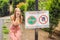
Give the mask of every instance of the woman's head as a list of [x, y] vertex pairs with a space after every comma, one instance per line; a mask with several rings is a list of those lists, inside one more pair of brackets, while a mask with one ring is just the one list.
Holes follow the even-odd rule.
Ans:
[[19, 8], [15, 8], [14, 13], [14, 20], [19, 17], [21, 20], [21, 10]]
[[14, 14], [17, 18], [18, 17], [21, 15], [21, 10], [19, 8], [15, 8]]

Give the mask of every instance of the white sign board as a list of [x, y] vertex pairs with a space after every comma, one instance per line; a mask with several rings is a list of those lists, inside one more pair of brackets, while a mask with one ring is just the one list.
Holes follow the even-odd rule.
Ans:
[[25, 28], [49, 28], [49, 11], [28, 11], [30, 12], [26, 12], [25, 15]]

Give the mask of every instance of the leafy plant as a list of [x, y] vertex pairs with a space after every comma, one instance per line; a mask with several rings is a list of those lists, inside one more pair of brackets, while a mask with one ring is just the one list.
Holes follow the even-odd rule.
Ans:
[[3, 25], [3, 32], [4, 34], [8, 34], [9, 32], [9, 31], [5, 25]]
[[20, 2], [22, 3], [17, 4], [17, 7], [21, 9], [21, 11], [25, 11], [26, 5], [24, 2]]
[[50, 31], [49, 32], [51, 35], [51, 37], [53, 32], [52, 31], [58, 24], [60, 17], [60, 5], [59, 7], [60, 3], [60, 0], [53, 0], [51, 7], [49, 11], [50, 11]]
[[9, 0], [0, 0], [0, 16], [4, 16], [9, 15], [9, 9], [8, 11], [9, 7]]
[[19, 4], [21, 2], [25, 2], [25, 0], [12, 0], [13, 2], [13, 7], [15, 8], [17, 4]]
[[27, 3], [28, 3], [27, 10], [28, 11], [34, 11], [35, 9], [35, 0], [28, 0]]
[[41, 10], [49, 10], [50, 8], [51, 3], [52, 5], [53, 0], [44, 0], [46, 1], [43, 0], [39, 0], [38, 6], [39, 4], [38, 9]]

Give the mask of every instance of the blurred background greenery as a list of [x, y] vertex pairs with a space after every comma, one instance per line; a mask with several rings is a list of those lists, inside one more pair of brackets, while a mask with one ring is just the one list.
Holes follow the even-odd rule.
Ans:
[[9, 15], [9, 0], [0, 0], [0, 18], [1, 16], [5, 16]]

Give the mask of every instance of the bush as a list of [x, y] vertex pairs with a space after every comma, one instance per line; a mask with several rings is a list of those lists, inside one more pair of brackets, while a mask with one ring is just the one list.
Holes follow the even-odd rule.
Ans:
[[17, 7], [21, 9], [22, 12], [25, 11], [26, 5], [24, 2], [20, 2], [22, 3], [17, 4]]
[[9, 31], [5, 25], [3, 25], [3, 32], [4, 34], [8, 34], [9, 32]]
[[9, 0], [0, 0], [0, 16], [5, 16], [9, 15]]
[[60, 17], [60, 0], [53, 0], [51, 7], [49, 11], [50, 11], [50, 25], [51, 23], [50, 28], [50, 32], [48, 33], [52, 34], [52, 30], [58, 25]]
[[25, 0], [20, 0], [20, 2], [25, 2]]
[[3, 32], [4, 34], [8, 34], [9, 32], [9, 30], [8, 29], [4, 29]]
[[38, 6], [39, 4], [38, 9], [41, 10], [49, 10], [51, 5], [53, 1], [54, 0], [44, 0], [46, 1], [42, 0], [39, 0]]
[[35, 0], [28, 0], [27, 3], [28, 3], [27, 10], [28, 11], [34, 11], [35, 9]]
[[3, 24], [3, 28], [6, 28], [5, 24], [4, 26]]
[[12, 0], [13, 2], [13, 7], [16, 8], [16, 5], [20, 3], [21, 2], [25, 2], [25, 0]]

